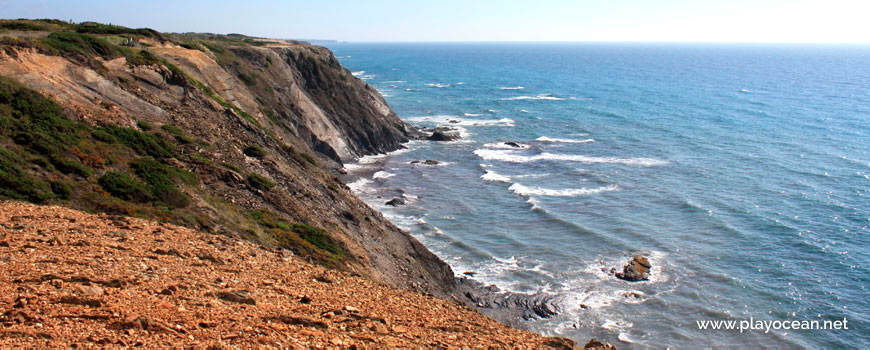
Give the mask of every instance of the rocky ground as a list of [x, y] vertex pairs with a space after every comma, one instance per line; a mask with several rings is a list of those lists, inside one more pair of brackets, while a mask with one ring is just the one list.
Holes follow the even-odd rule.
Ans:
[[93, 215], [57, 206], [38, 206], [15, 202], [1, 202], [0, 207], [0, 265], [4, 272], [0, 277], [0, 347], [62, 347], [112, 345], [149, 347], [175, 345], [210, 347], [249, 347], [256, 346], [341, 348], [426, 347], [572, 348], [573, 342], [509, 328], [462, 305], [395, 288], [360, 277], [302, 262], [288, 251], [269, 248], [251, 242], [133, 218], [104, 215]]

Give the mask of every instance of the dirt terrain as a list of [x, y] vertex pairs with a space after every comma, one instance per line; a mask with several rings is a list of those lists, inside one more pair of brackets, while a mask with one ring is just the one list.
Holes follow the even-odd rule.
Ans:
[[413, 347], [451, 347], [460, 346], [518, 348], [546, 348], [571, 341], [509, 328], [462, 305], [395, 288], [377, 282], [302, 262], [287, 250], [271, 249], [251, 242], [133, 218], [88, 214], [62, 207], [0, 202], [0, 265], [5, 273], [0, 276], [0, 325], [0, 347], [70, 347], [80, 345], [243, 347], [257, 346], [350, 348]]

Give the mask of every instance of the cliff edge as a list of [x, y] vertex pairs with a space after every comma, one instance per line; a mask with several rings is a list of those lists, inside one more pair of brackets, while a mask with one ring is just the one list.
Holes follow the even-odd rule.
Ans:
[[376, 91], [342, 67], [328, 49], [292, 41], [252, 38], [238, 35], [174, 34], [93, 23], [72, 24], [53, 20], [1, 20], [0, 25], [0, 179], [0, 198], [59, 205], [87, 211], [132, 216], [193, 228], [214, 234], [245, 238], [269, 247], [287, 250], [312, 262], [368, 277], [387, 284], [445, 298], [456, 297], [453, 271], [420, 243], [362, 202], [332, 172], [340, 163], [356, 157], [399, 149], [409, 131]]

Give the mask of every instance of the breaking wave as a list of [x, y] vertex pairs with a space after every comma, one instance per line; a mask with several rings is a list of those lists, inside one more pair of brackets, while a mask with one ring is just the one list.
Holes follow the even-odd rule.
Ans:
[[533, 195], [557, 197], [571, 197], [589, 195], [605, 192], [618, 191], [619, 187], [616, 185], [611, 185], [603, 187], [595, 188], [563, 189], [555, 190], [557, 189], [549, 189], [537, 187], [528, 187], [517, 183], [512, 184], [508, 189], [515, 194], [528, 197]]
[[516, 154], [516, 151], [506, 150], [484, 149], [474, 150], [474, 154], [483, 159], [502, 161], [513, 163], [526, 163], [535, 161], [546, 160], [566, 161], [588, 163], [610, 163], [644, 167], [665, 165], [669, 162], [651, 158], [628, 158], [606, 157], [597, 157], [578, 155], [543, 153], [536, 155], [526, 155]]
[[536, 141], [544, 142], [557, 143], [588, 143], [595, 142], [595, 140], [590, 138], [590, 139], [577, 140], [575, 139], [552, 138], [551, 138], [544, 136], [542, 136], [538, 138], [537, 137]]
[[485, 174], [479, 177], [485, 181], [510, 183], [512, 182], [510, 177], [499, 174], [493, 171], [487, 170]]

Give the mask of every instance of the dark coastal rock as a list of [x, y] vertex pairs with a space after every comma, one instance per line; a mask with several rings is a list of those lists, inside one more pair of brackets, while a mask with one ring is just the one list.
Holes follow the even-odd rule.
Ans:
[[454, 141], [460, 139], [458, 132], [449, 132], [435, 131], [432, 135], [428, 137], [428, 140], [441, 142], [448, 141]]
[[505, 145], [516, 148], [524, 148], [524, 145], [521, 144], [516, 142], [510, 141], [506, 142], [504, 142]]
[[402, 198], [400, 198], [396, 197], [385, 203], [386, 205], [395, 206], [393, 207], [404, 205], [406, 204], [406, 201]]
[[432, 165], [436, 165], [440, 164], [440, 162], [436, 160], [413, 160], [415, 161], [411, 161], [410, 164], [415, 164]]
[[562, 300], [560, 295], [544, 293], [535, 293], [531, 294], [508, 292], [503, 291], [492, 285], [485, 286], [481, 283], [475, 280], [464, 277], [457, 279], [459, 289], [465, 291], [465, 298], [485, 314], [509, 325], [518, 327], [527, 320], [553, 317], [562, 311]]
[[631, 261], [623, 267], [623, 272], [615, 272], [615, 277], [628, 281], [638, 281], [649, 280], [649, 276], [651, 265], [646, 257], [637, 255], [633, 257]]
[[562, 337], [546, 337], [543, 344], [551, 348], [559, 350], [571, 350], [575, 349], [576, 343], [574, 340], [568, 338]]
[[616, 350], [616, 347], [608, 343], [604, 343], [593, 338], [588, 342], [584, 345], [583, 349], [586, 350]]
[[461, 138], [459, 131], [457, 129], [449, 127], [441, 126], [433, 128], [423, 128], [412, 126], [408, 126], [406, 130], [407, 136], [410, 139], [418, 140], [441, 141], [453, 141]]

